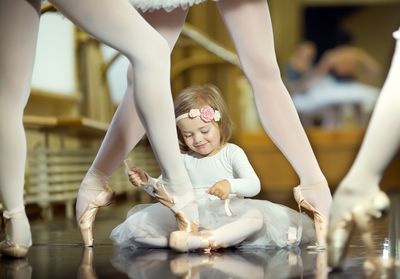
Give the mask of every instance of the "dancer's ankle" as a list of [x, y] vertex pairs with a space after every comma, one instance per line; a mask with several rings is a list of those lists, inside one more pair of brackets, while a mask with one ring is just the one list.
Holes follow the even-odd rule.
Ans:
[[323, 179], [313, 180], [302, 180], [299, 185], [302, 190], [309, 190], [321, 188], [328, 187], [329, 189], [329, 186], [327, 181], [324, 177]]
[[92, 166], [93, 167], [90, 167], [85, 176], [82, 182], [82, 185], [90, 185], [91, 187], [100, 188], [100, 189], [108, 185], [109, 177], [109, 175], [108, 175], [100, 170], [99, 170]]
[[22, 218], [11, 218], [6, 226], [6, 238], [9, 242], [26, 247], [30, 247], [32, 244], [32, 239], [29, 221], [27, 217], [25, 216], [20, 217]]
[[367, 195], [371, 195], [371, 193], [375, 193], [380, 190], [379, 184], [378, 183], [378, 179], [360, 177], [350, 176], [346, 176], [340, 183], [338, 187], [337, 192], [336, 194], [353, 196], [364, 197]]

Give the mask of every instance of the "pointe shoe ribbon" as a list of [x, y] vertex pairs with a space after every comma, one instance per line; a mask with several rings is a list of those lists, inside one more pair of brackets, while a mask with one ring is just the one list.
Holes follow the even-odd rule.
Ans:
[[185, 197], [181, 198], [182, 202], [179, 202], [177, 197], [174, 197], [169, 194], [162, 183], [157, 183], [154, 188], [155, 192], [155, 196], [158, 201], [165, 206], [169, 208], [174, 212], [176, 219], [178, 223], [178, 227], [180, 231], [193, 232], [198, 232], [198, 224], [195, 223], [188, 219], [182, 209], [187, 205], [194, 201], [194, 198], [187, 197], [185, 201]]
[[[301, 191], [304, 190], [311, 190], [326, 186], [326, 182], [307, 186], [298, 186], [293, 189], [294, 197], [298, 205], [299, 210], [300, 214], [302, 212], [301, 207], [309, 211], [313, 214], [314, 223], [316, 232], [317, 242], [315, 245], [307, 246], [307, 249], [312, 250], [322, 250], [326, 249], [326, 245], [327, 225], [328, 227], [327, 219], [312, 205], [304, 198]], [[300, 215], [299, 229], [302, 229], [302, 221]]]
[[[162, 182], [158, 181], [153, 185], [138, 185], [141, 187], [150, 195], [154, 197], [162, 204], [170, 209], [175, 215], [178, 225], [179, 230], [191, 232], [198, 232], [198, 224], [196, 224], [187, 218], [185, 214], [182, 210], [185, 206], [195, 201], [194, 197], [188, 196], [179, 197], [171, 196], [166, 189]], [[131, 160], [129, 159], [124, 160], [125, 168], [126, 173], [134, 167]]]

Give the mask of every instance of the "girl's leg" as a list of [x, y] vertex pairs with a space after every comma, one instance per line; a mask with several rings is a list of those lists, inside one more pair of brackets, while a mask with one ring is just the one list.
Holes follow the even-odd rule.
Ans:
[[[304, 198], [325, 216], [328, 216], [331, 200], [331, 194], [325, 178], [320, 169], [289, 94], [282, 81], [276, 59], [271, 22], [268, 6], [266, 0], [219, 0], [217, 4], [234, 41], [244, 71], [249, 80], [253, 90], [258, 111], [264, 129], [289, 161], [300, 178], [300, 186], [307, 186], [314, 185], [311, 190], [303, 192]], [[319, 184], [323, 187], [315, 187]]]
[[263, 225], [263, 217], [260, 211], [256, 209], [250, 209], [243, 214], [239, 219], [231, 223], [222, 226], [217, 229], [210, 231], [203, 231], [199, 234], [192, 234], [182, 231], [176, 231], [171, 233], [169, 243], [172, 248], [178, 251], [183, 252], [191, 250], [211, 248], [224, 248], [231, 247], [238, 244], [261, 229]]
[[36, 0], [29, 1], [25, 0], [1, 0], [0, 5], [0, 119], [0, 193], [5, 212], [9, 212], [8, 217], [6, 213], [5, 218], [11, 218], [6, 227], [6, 238], [10, 242], [27, 247], [31, 245], [31, 234], [28, 220], [25, 214], [23, 197], [26, 156], [26, 140], [23, 125], [23, 111], [28, 99], [34, 61], [40, 14], [40, 2]]
[[[128, 85], [123, 99], [119, 105], [97, 155], [91, 167], [82, 182], [83, 186], [88, 185], [92, 185], [96, 188], [90, 191], [83, 189], [79, 192], [76, 206], [77, 216], [78, 220], [89, 202], [95, 198], [108, 182], [108, 179], [121, 162], [140, 140], [145, 135], [145, 130], [140, 120], [136, 109], [134, 97], [134, 72], [130, 64], [127, 76]], [[179, 36], [187, 14], [187, 10], [177, 9], [169, 13], [163, 11], [150, 12], [143, 15], [147, 22], [163, 36], [167, 40], [171, 52]]]

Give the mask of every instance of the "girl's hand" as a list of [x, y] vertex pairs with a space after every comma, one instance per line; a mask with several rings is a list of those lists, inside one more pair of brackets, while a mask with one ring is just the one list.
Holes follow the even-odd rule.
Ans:
[[129, 160], [130, 161], [125, 160], [125, 171], [128, 176], [129, 180], [134, 186], [139, 187], [140, 187], [148, 182], [148, 178], [145, 172], [138, 167], [132, 164], [133, 163]]
[[230, 193], [230, 183], [226, 180], [221, 180], [213, 185], [207, 192], [207, 193], [218, 197], [222, 200], [224, 200], [228, 198]]

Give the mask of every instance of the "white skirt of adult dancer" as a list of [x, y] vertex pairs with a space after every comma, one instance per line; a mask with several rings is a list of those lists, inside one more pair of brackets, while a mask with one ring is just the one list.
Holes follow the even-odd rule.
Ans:
[[142, 12], [151, 11], [162, 9], [167, 10], [165, 11], [169, 12], [177, 8], [187, 9], [188, 8], [193, 5], [203, 2], [208, 1], [206, 0], [129, 0], [132, 5], [137, 9], [141, 10]]
[[[259, 181], [244, 152], [241, 148], [233, 144], [227, 144], [218, 153], [210, 157], [201, 158], [187, 154], [183, 155], [185, 166], [190, 176], [198, 202], [200, 227], [207, 230], [215, 230], [226, 224], [236, 223], [238, 227], [231, 227], [240, 230], [242, 226], [247, 226], [245, 220], [249, 217], [248, 213], [255, 210], [261, 213], [256, 216], [262, 216], [262, 227], [250, 235], [246, 235], [245, 239], [235, 246], [242, 247], [248, 247], [271, 248], [291, 246], [301, 243], [315, 242], [315, 233], [313, 223], [309, 217], [287, 207], [264, 200], [241, 198], [254, 196], [260, 191]], [[159, 203], [134, 206], [128, 213], [127, 219], [113, 230], [110, 237], [118, 245], [122, 248], [132, 248], [141, 247], [146, 242], [148, 247], [150, 242], [152, 247], [168, 247], [168, 239], [171, 232], [178, 230], [176, 220], [172, 212]], [[216, 197], [206, 193], [207, 189], [216, 182], [224, 179], [229, 180], [231, 187], [229, 205], [232, 215], [228, 217], [225, 202]], [[302, 226], [302, 233], [298, 230]]]

